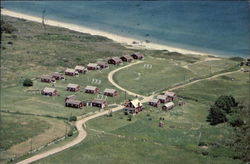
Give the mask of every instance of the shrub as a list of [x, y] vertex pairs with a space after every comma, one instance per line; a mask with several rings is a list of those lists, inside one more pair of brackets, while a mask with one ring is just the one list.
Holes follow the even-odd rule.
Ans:
[[218, 106], [212, 105], [209, 110], [209, 115], [207, 117], [207, 121], [210, 122], [210, 125], [216, 125], [220, 123], [226, 122], [227, 120], [225, 113], [221, 110]]
[[27, 86], [30, 87], [28, 86], [33, 86], [33, 83], [31, 79], [27, 78], [23, 81], [23, 86]]
[[73, 129], [72, 129], [68, 132], [67, 136], [69, 137], [73, 136]]
[[69, 119], [69, 121], [77, 121], [77, 117], [75, 116], [70, 116]]
[[3, 33], [3, 32], [11, 34], [12, 32], [16, 31], [16, 28], [10, 24], [7, 23], [2, 20], [1, 21], [1, 33]]

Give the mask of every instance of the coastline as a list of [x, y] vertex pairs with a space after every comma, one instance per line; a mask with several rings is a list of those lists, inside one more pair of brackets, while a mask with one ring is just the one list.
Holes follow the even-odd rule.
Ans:
[[[128, 48], [139, 49], [161, 50], [167, 50], [171, 52], [178, 52], [183, 54], [202, 55], [209, 55], [214, 56], [218, 57], [216, 56], [218, 55], [201, 52], [185, 49], [174, 47], [169, 46], [161, 44], [152, 43], [152, 42], [148, 43], [144, 41], [119, 35], [114, 34], [107, 32], [89, 28], [84, 26], [81, 26], [73, 24], [61, 22], [49, 19], [45, 19], [45, 24], [47, 25], [59, 27], [83, 33], [87, 33], [93, 35], [99, 35], [110, 39], [114, 41], [119, 43]], [[1, 14], [4, 15], [26, 20], [41, 23], [43, 18], [39, 17], [25, 14], [13, 11], [6, 9], [1, 9]]]

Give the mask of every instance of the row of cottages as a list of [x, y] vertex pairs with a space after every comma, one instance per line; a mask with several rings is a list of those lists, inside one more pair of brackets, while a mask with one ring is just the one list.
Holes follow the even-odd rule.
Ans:
[[131, 62], [135, 59], [136, 60], [140, 60], [144, 59], [144, 55], [140, 53], [134, 53], [131, 55], [124, 55], [119, 58], [120, 57], [115, 57], [108, 59], [108, 64], [118, 65], [124, 62]]
[[63, 80], [64, 78], [64, 77], [61, 73], [55, 72], [53, 73], [52, 73], [49, 75], [42, 75], [40, 78], [41, 82], [49, 83], [53, 83], [57, 81], [55, 80]]
[[[114, 89], [112, 89], [106, 88], [103, 93], [106, 97], [107, 96], [113, 97], [118, 95], [118, 92]], [[85, 93], [94, 94], [99, 93], [99, 88], [98, 88], [94, 86], [86, 86], [85, 91]]]
[[133, 100], [129, 100], [129, 101], [125, 103], [125, 107], [123, 108], [124, 114], [136, 114], [144, 109], [143, 108], [143, 107], [141, 102], [137, 99]]
[[169, 110], [173, 108], [174, 107], [174, 103], [171, 101], [174, 101], [176, 98], [177, 97], [175, 93], [173, 92], [166, 91], [166, 92], [160, 95], [158, 95], [156, 99], [152, 99], [147, 103], [151, 106], [155, 107], [159, 107], [162, 102], [164, 105], [162, 107], [163, 110]]

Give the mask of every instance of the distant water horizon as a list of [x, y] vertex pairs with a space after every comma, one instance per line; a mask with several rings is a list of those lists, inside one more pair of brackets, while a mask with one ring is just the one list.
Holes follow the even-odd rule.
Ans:
[[206, 53], [229, 57], [234, 56], [247, 57], [250, 53], [250, 36], [249, 25], [250, 15], [248, 2], [230, 1], [211, 2], [207, 1], [190, 2], [180, 1], [175, 2], [173, 1], [128, 1], [124, 2], [120, 1], [110, 1], [108, 2], [98, 1], [38, 1], [40, 2], [32, 1], [22, 2], [12, 1], [3, 1], [1, 7], [14, 11], [22, 13], [41, 17], [45, 8], [45, 19], [49, 19], [56, 20], [61, 22], [70, 23], [120, 35], [150, 42]]

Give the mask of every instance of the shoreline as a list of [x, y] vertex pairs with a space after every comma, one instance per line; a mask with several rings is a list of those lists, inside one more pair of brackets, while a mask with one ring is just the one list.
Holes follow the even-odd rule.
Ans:
[[[210, 55], [216, 57], [218, 57], [218, 55], [201, 52], [185, 49], [174, 47], [169, 46], [161, 44], [153, 43], [152, 42], [148, 43], [145, 41], [140, 40], [123, 36], [107, 32], [89, 28], [84, 26], [79, 26], [79, 25], [61, 22], [54, 20], [49, 19], [45, 19], [45, 24], [47, 25], [64, 28], [75, 31], [83, 33], [87, 33], [91, 35], [97, 35], [105, 37], [110, 39], [121, 44], [127, 48], [138, 49], [159, 50], [166, 50], [172, 52], [178, 52], [184, 54], [201, 55], [205, 56]], [[1, 9], [1, 14], [4, 15], [17, 18], [35, 22], [40, 23], [42, 23], [42, 18], [35, 16], [25, 14], [13, 11], [6, 9]]]

